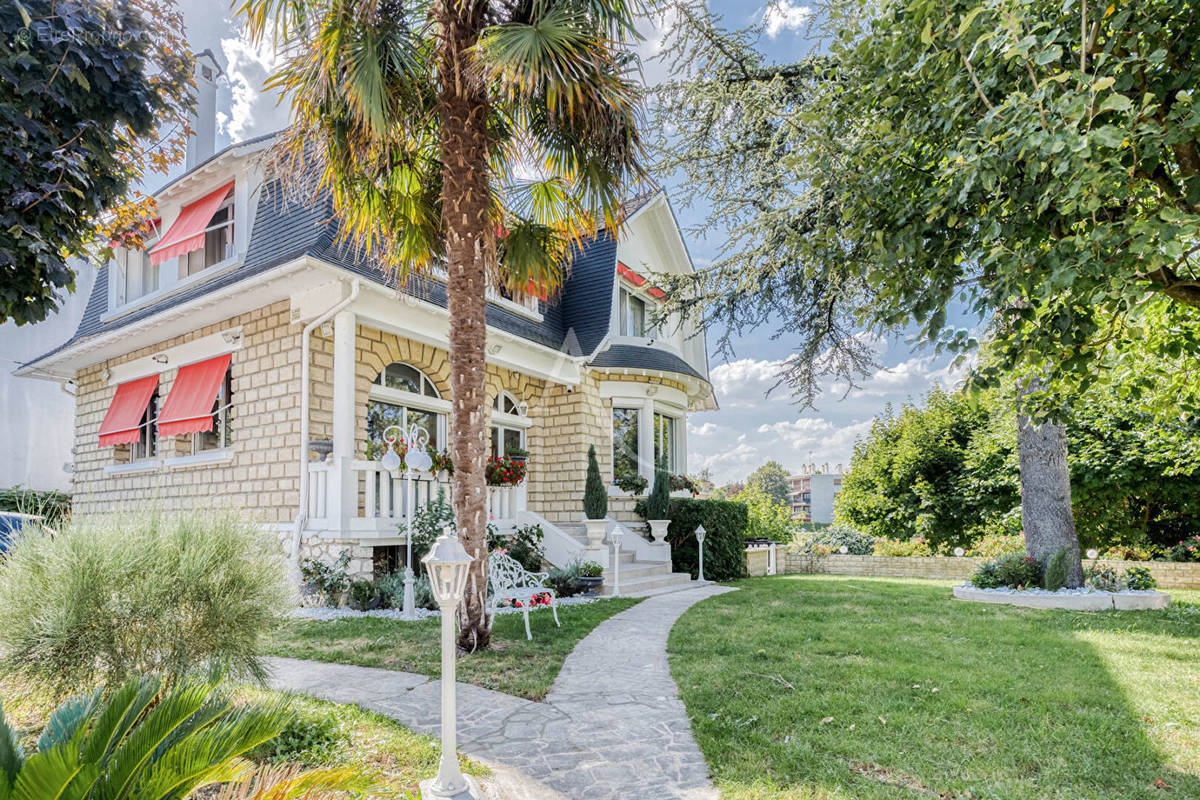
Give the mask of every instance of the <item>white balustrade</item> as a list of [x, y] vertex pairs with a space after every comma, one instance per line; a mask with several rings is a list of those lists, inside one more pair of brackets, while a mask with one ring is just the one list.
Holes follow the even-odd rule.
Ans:
[[308, 505], [308, 512], [310, 519], [324, 519], [327, 514], [327, 503], [329, 480], [332, 464], [322, 461], [310, 462], [308, 466], [310, 477]]

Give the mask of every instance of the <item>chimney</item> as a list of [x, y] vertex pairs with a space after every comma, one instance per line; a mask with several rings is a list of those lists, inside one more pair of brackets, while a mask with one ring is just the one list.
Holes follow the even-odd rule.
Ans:
[[216, 132], [216, 81], [223, 73], [211, 50], [206, 49], [195, 55], [196, 104], [189, 120], [189, 125], [195, 133], [188, 137], [185, 162], [185, 171], [190, 171], [212, 156], [215, 152]]

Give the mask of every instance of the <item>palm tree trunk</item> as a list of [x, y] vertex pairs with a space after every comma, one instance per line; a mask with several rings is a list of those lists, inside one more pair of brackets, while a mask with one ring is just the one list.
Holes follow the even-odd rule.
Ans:
[[[1063, 548], [1068, 550], [1070, 567], [1066, 587], [1082, 586], [1083, 576], [1079, 544], [1073, 518], [1065, 427], [1060, 423], [1046, 422], [1037, 427], [1025, 415], [1018, 415], [1018, 448], [1023, 525], [1027, 553], [1039, 561], [1044, 569], [1048, 560]], [[1029, 389], [1021, 390], [1022, 395], [1037, 385], [1031, 380]]]
[[475, 559], [471, 566], [465, 596], [459, 611], [459, 645], [468, 650], [486, 649], [490, 641], [490, 622], [486, 615], [487, 573], [485, 453], [486, 415], [486, 292], [489, 258], [494, 258], [490, 217], [489, 152], [486, 124], [488, 103], [486, 94], [467, 55], [483, 28], [485, 3], [471, 0], [442, 0], [436, 13], [440, 31], [438, 62], [439, 80], [437, 108], [442, 128], [442, 209], [448, 277], [450, 387], [452, 399], [452, 456], [455, 467], [453, 505], [461, 543]]

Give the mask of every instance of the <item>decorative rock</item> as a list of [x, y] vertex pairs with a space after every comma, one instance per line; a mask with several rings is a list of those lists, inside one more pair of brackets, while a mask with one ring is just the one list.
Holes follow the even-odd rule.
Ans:
[[953, 587], [953, 596], [957, 599], [975, 602], [1010, 605], [1033, 608], [1084, 611], [1121, 610], [1149, 610], [1169, 607], [1170, 599], [1168, 594], [1155, 591], [1137, 591], [1107, 592], [1084, 589], [1062, 590], [1054, 592], [1038, 589], [1017, 591], [1012, 589], [981, 589], [970, 584], [964, 584]]

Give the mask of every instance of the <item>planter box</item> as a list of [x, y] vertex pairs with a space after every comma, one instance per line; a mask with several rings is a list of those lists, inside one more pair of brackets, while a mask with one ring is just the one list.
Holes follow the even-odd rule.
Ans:
[[963, 585], [953, 587], [953, 595], [956, 599], [973, 602], [1010, 605], [1031, 608], [1085, 611], [1122, 610], [1149, 610], [1169, 607], [1169, 595], [1159, 592], [1090, 592], [1081, 594], [1069, 593], [1007, 592], [991, 591]]

